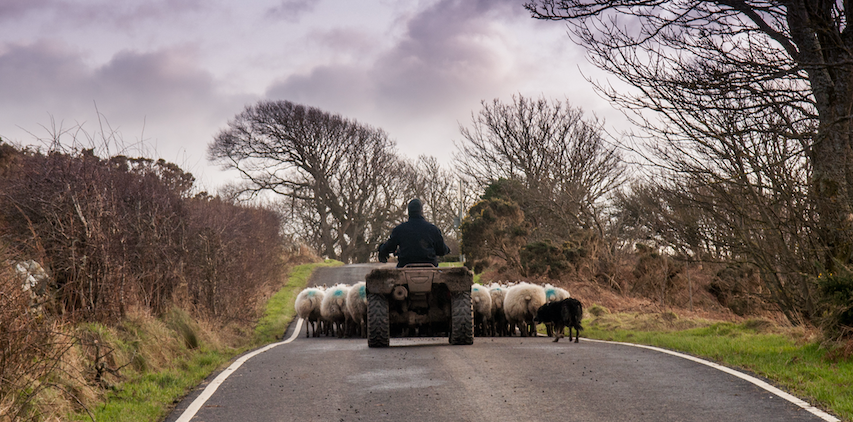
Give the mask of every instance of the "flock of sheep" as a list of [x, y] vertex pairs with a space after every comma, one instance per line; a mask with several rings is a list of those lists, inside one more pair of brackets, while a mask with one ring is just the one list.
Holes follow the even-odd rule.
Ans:
[[[549, 302], [557, 302], [569, 298], [570, 294], [565, 289], [548, 284], [542, 285], [521, 282], [505, 284], [492, 283], [489, 287], [476, 284], [472, 285], [472, 305], [474, 312], [474, 324], [475, 336], [513, 336], [517, 329], [521, 336], [536, 336], [536, 324], [534, 320], [540, 307]], [[552, 335], [550, 325], [546, 324], [548, 334]]]
[[[506, 284], [493, 283], [487, 286], [476, 284], [472, 285], [471, 297], [474, 319], [474, 336], [510, 336], [517, 332], [522, 336], [536, 336], [536, 324], [534, 320], [540, 307], [549, 302], [556, 302], [569, 298], [570, 294], [564, 289], [549, 284], [539, 285], [526, 282], [515, 282]], [[366, 336], [367, 302], [365, 282], [360, 282], [353, 285], [338, 284], [331, 287], [309, 287], [300, 292], [295, 301], [295, 306], [298, 316], [307, 322], [306, 337], [323, 335], [340, 337]], [[548, 334], [552, 335], [550, 325], [546, 324]]]
[[340, 338], [344, 336], [366, 336], [367, 305], [366, 282], [360, 282], [353, 285], [338, 284], [329, 288], [323, 287], [309, 287], [300, 292], [296, 299], [295, 304], [297, 315], [307, 322], [306, 337], [324, 335], [335, 335]]

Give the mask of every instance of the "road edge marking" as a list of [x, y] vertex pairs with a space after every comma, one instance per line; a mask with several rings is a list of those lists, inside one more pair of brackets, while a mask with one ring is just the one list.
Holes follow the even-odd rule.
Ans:
[[299, 318], [297, 325], [291, 337], [284, 341], [270, 344], [264, 347], [243, 355], [224, 370], [208, 385], [175, 422], [189, 422], [224, 381], [240, 367], [244, 363], [256, 355], [263, 353], [277, 346], [290, 343], [298, 337], [301, 331], [303, 319]]
[[801, 399], [777, 388], [764, 381], [744, 373], [722, 365], [686, 354], [665, 349], [653, 346], [620, 342], [600, 340], [585, 338], [585, 340], [594, 342], [623, 345], [647, 349], [679, 357], [717, 369], [751, 383], [800, 407], [827, 422], [840, 422], [840, 419], [821, 410]]

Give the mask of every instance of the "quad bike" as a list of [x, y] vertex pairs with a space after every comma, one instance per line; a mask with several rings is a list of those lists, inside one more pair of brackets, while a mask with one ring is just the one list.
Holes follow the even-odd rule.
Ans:
[[473, 313], [471, 301], [471, 288], [473, 281], [473, 275], [467, 268], [461, 267], [438, 268], [428, 264], [411, 264], [401, 268], [380, 268], [372, 270], [366, 277], [366, 285], [368, 305], [367, 316], [368, 347], [388, 347], [392, 334], [403, 337], [410, 336], [414, 331], [418, 335], [435, 335], [440, 332], [448, 335], [450, 344], [457, 345], [466, 345], [473, 344]]

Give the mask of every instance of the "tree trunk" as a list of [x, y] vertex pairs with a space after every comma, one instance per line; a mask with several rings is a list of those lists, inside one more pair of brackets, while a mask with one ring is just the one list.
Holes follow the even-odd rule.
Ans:
[[812, 187], [817, 212], [819, 216], [818, 230], [825, 246], [825, 265], [829, 271], [833, 271], [837, 262], [845, 264], [850, 262], [853, 249], [853, 210], [851, 200], [853, 184], [853, 151], [851, 147], [851, 113], [853, 105], [853, 64], [849, 53], [853, 47], [853, 40], [838, 30], [832, 15], [832, 2], [819, 2], [811, 0], [794, 0], [786, 4], [788, 23], [792, 39], [799, 50], [797, 60], [807, 72], [819, 119], [819, 127], [809, 155], [813, 165]]

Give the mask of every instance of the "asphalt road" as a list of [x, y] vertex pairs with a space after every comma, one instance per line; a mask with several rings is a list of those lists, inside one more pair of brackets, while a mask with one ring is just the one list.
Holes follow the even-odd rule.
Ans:
[[[192, 420], [209, 422], [258, 421], [609, 421], [818, 421], [822, 420], [799, 407], [748, 382], [699, 363], [651, 350], [581, 339], [579, 343], [553, 342], [548, 338], [476, 338], [472, 346], [450, 346], [446, 338], [392, 339], [390, 348], [369, 349], [365, 339], [305, 338], [304, 325], [300, 334], [292, 343], [278, 345], [249, 359], [232, 374], [201, 407]], [[178, 405], [166, 421], [175, 421], [207, 385], [206, 381]], [[341, 273], [350, 278], [357, 270], [350, 268]]]
[[320, 267], [315, 270], [308, 282], [308, 286], [318, 286], [325, 285], [329, 287], [339, 283], [351, 285], [364, 280], [366, 275], [373, 269], [385, 266], [394, 268], [394, 264], [365, 263], [367, 264], [354, 264], [337, 267]]

